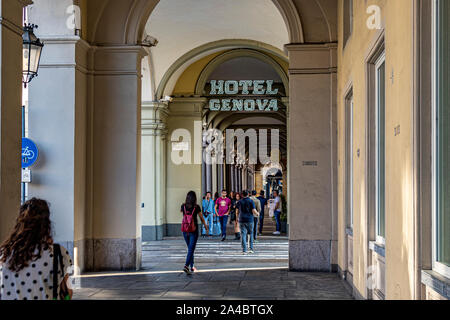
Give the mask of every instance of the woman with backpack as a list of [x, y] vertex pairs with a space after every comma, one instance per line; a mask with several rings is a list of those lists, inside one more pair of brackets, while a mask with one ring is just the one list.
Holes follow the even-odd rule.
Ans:
[[209, 228], [203, 216], [202, 212], [200, 208], [197, 204], [197, 199], [195, 191], [191, 191], [187, 194], [185, 203], [181, 207], [181, 212], [183, 215], [182, 226], [182, 230], [185, 241], [188, 248], [186, 263], [183, 270], [187, 275], [191, 275], [193, 273], [198, 270], [194, 267], [194, 254], [199, 236], [198, 216], [199, 217], [206, 231], [207, 236], [209, 233]]

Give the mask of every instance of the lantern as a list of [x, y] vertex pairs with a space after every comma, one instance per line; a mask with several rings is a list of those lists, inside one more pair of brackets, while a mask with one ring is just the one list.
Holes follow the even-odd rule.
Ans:
[[33, 24], [29, 24], [24, 26], [23, 31], [24, 31], [23, 36], [23, 82], [26, 87], [31, 80], [38, 75], [38, 71], [42, 49], [44, 45], [36, 36], [33, 31], [37, 26]]

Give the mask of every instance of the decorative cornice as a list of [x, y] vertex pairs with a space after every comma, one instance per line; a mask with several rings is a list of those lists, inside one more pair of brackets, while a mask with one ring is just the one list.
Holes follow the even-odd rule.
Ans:
[[331, 43], [310, 44], [300, 44], [302, 43], [289, 44], [285, 45], [285, 48], [289, 51], [326, 51], [336, 49], [338, 48], [338, 43], [336, 42], [329, 42]]
[[293, 69], [289, 69], [289, 75], [308, 74], [330, 74], [337, 73], [337, 68], [335, 67], [332, 67], [328, 68], [309, 68]]

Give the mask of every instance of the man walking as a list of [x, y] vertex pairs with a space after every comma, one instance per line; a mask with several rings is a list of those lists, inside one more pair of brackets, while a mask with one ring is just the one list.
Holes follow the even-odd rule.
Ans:
[[276, 222], [276, 232], [272, 233], [275, 235], [281, 235], [281, 218], [282, 204], [279, 192], [280, 191], [276, 190], [273, 192], [274, 198], [274, 206], [275, 206], [274, 210], [274, 214]]
[[259, 235], [261, 236], [262, 234], [264, 222], [265, 208], [266, 207], [268, 202], [266, 198], [265, 197], [265, 192], [263, 191], [261, 191], [259, 197], [256, 198], [260, 201], [261, 208], [259, 220]]
[[[213, 227], [214, 211], [215, 213], [214, 206], [214, 201], [212, 198], [212, 194], [211, 192], [207, 192], [205, 197], [202, 202], [202, 207], [203, 215], [210, 231], [209, 235], [212, 236], [213, 232]], [[205, 226], [203, 226], [202, 231], [202, 236], [206, 236], [207, 232], [206, 234]]]
[[253, 192], [252, 190], [252, 195], [250, 198], [254, 203], [255, 204], [255, 208], [258, 214], [256, 215], [254, 215], [254, 220], [253, 231], [252, 233], [254, 238], [255, 243], [257, 238], [258, 222], [261, 212], [261, 204], [258, 198], [256, 197], [257, 193], [255, 190]]
[[241, 235], [243, 254], [247, 254], [247, 235], [250, 235], [250, 249], [249, 253], [254, 253], [254, 241], [253, 233], [254, 215], [259, 214], [255, 207], [254, 201], [249, 198], [247, 191], [243, 191], [243, 199], [239, 202], [238, 207], [238, 212], [239, 220], [241, 231]]
[[216, 213], [219, 217], [220, 222], [222, 231], [222, 241], [226, 240], [227, 233], [227, 229], [228, 217], [230, 213], [231, 204], [231, 200], [227, 197], [227, 191], [223, 189], [222, 193], [222, 197], [218, 198], [215, 205], [215, 209]]

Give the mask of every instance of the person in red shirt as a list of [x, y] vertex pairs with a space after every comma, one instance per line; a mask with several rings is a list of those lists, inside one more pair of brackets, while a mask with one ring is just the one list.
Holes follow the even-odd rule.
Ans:
[[227, 192], [228, 191], [224, 190], [222, 192], [222, 196], [216, 200], [216, 204], [215, 207], [216, 213], [219, 217], [222, 233], [222, 241], [226, 240], [227, 231], [226, 231], [231, 205], [231, 201], [227, 196]]

